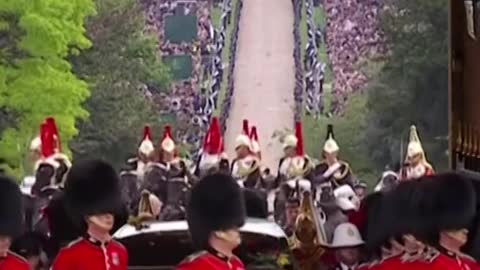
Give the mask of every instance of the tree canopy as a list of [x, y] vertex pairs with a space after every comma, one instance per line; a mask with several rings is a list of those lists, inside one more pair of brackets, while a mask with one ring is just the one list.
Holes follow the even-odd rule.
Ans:
[[72, 73], [70, 63], [65, 59], [71, 54], [77, 54], [82, 50], [92, 46], [85, 34], [84, 22], [85, 18], [95, 13], [95, 6], [91, 0], [78, 0], [74, 1], [52, 0], [33, 1], [29, 0], [1, 0], [0, 5], [0, 107], [3, 114], [15, 118], [3, 124], [0, 145], [0, 155], [18, 172], [22, 171], [24, 155], [31, 140], [38, 134], [40, 123], [48, 116], [54, 116], [57, 120], [65, 145], [78, 133], [75, 125], [76, 119], [88, 117], [88, 112], [82, 108], [82, 104], [89, 95], [88, 85]]
[[404, 0], [400, 1], [387, 1], [388, 8], [383, 17], [382, 25], [390, 45], [391, 55], [382, 63], [379, 71], [375, 76], [368, 91], [368, 102], [369, 112], [367, 117], [369, 124], [366, 131], [367, 143], [370, 155], [379, 169], [388, 164], [399, 162], [400, 152], [405, 149], [408, 139], [408, 129], [411, 124], [416, 125], [429, 160], [439, 169], [447, 168], [448, 123], [448, 1], [423, 1]]
[[[90, 84], [92, 94], [86, 103], [86, 109], [91, 113], [89, 118], [79, 123], [80, 134], [75, 139], [72, 145], [75, 158], [99, 157], [110, 161], [118, 166], [124, 163], [126, 158], [129, 154], [136, 153], [136, 147], [141, 139], [144, 124], [150, 124], [156, 127], [160, 126], [161, 120], [153, 105], [152, 101], [145, 94], [145, 89], [165, 90], [169, 85], [170, 73], [167, 67], [161, 62], [157, 48], [158, 42], [154, 36], [145, 32], [145, 20], [144, 13], [140, 5], [134, 0], [96, 0], [98, 15], [90, 18], [87, 22], [88, 33], [93, 45], [90, 49], [72, 58], [75, 72]], [[157, 139], [160, 132], [159, 127], [154, 134]]]
[[[429, 160], [439, 171], [447, 168], [448, 120], [448, 0], [432, 1], [402, 0], [388, 0], [383, 3], [385, 8], [381, 16], [380, 24], [385, 35], [389, 50], [387, 57], [374, 59], [369, 62], [365, 69], [370, 78], [369, 85], [361, 94], [352, 97], [343, 116], [330, 118], [323, 117], [316, 119], [307, 116], [305, 120], [305, 133], [308, 152], [315, 157], [319, 156], [326, 134], [326, 124], [334, 124], [336, 139], [340, 146], [340, 158], [348, 160], [355, 174], [361, 179], [372, 183], [386, 166], [393, 166], [403, 161], [408, 142], [409, 126], [415, 123]], [[327, 91], [331, 88], [328, 83], [325, 87]], [[327, 92], [327, 99], [331, 95]]]

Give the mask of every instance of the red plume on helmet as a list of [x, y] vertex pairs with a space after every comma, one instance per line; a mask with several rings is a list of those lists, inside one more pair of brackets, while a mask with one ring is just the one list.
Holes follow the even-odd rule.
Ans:
[[168, 137], [172, 139], [173, 139], [172, 131], [172, 127], [169, 125], [165, 125], [164, 130], [163, 139], [167, 138]]
[[243, 133], [248, 136], [249, 136], [249, 130], [250, 132], [249, 125], [249, 121], [246, 119], [244, 119], [243, 122]]
[[208, 131], [205, 137], [203, 148], [203, 150], [209, 154], [220, 154], [222, 151], [223, 140], [221, 136], [220, 127], [219, 122], [217, 117], [213, 117]]
[[144, 131], [143, 140], [148, 140], [152, 141], [153, 139], [152, 132], [150, 126], [146, 125], [145, 127], [144, 125]]
[[142, 141], [141, 141], [138, 149], [139, 153], [149, 156], [155, 149], [154, 145], [153, 144], [153, 137], [151, 127], [145, 124], [143, 132], [143, 137]]
[[295, 135], [297, 138], [298, 139], [296, 149], [296, 154], [299, 156], [303, 156], [305, 155], [304, 146], [304, 140], [302, 127], [302, 123], [300, 122], [296, 122], [295, 125]]
[[261, 158], [259, 142], [259, 140], [256, 126], [252, 126], [250, 131], [249, 136], [251, 143], [251, 152]]
[[54, 135], [51, 129], [51, 126], [46, 122], [47, 123], [42, 123], [41, 128], [40, 134], [41, 144], [41, 150], [42, 156], [43, 158], [47, 158], [54, 154], [55, 150], [54, 152], [55, 142]]
[[50, 117], [46, 118], [46, 124], [47, 124], [49, 128], [49, 132], [51, 132], [53, 137], [53, 146], [54, 151], [62, 152], [61, 151], [61, 142], [59, 133], [55, 119], [53, 117]]
[[249, 137], [250, 139], [258, 142], [259, 138], [258, 140], [258, 135], [256, 126], [252, 126]]
[[172, 127], [169, 125], [165, 125], [164, 127], [164, 131], [162, 141], [161, 139], [160, 145], [162, 149], [168, 152], [174, 152], [176, 148], [175, 143], [175, 142], [173, 139], [172, 131]]

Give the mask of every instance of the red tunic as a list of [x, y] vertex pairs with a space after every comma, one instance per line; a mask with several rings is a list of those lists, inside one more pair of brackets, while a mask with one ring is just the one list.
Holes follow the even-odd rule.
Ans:
[[176, 270], [246, 270], [243, 264], [239, 258], [235, 256], [230, 258], [228, 258], [219, 254], [214, 254], [206, 251], [202, 251], [192, 255], [188, 257], [182, 262], [177, 266]]
[[30, 266], [26, 260], [22, 257], [14, 253], [10, 252], [8, 252], [7, 256], [4, 258], [0, 258], [0, 270], [29, 270]]
[[62, 249], [53, 263], [52, 270], [126, 270], [128, 263], [128, 254], [126, 248], [121, 244], [119, 242], [113, 241], [103, 244], [90, 240], [84, 239], [80, 239], [73, 242], [66, 247]]

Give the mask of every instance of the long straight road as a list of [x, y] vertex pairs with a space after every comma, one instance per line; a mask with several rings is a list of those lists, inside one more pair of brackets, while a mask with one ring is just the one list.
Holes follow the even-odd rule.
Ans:
[[226, 133], [226, 145], [229, 156], [234, 158], [234, 139], [242, 131], [242, 119], [249, 119], [250, 123], [257, 126], [262, 154], [262, 163], [271, 168], [275, 173], [278, 161], [282, 154], [282, 149], [278, 139], [273, 140], [271, 137], [274, 132], [286, 128], [292, 128], [294, 102], [293, 98], [294, 80], [294, 66], [293, 51], [294, 47], [293, 34], [293, 8], [291, 0], [243, 0], [244, 4], [240, 24], [240, 29], [237, 52], [236, 66], [234, 71], [235, 89], [232, 107]]

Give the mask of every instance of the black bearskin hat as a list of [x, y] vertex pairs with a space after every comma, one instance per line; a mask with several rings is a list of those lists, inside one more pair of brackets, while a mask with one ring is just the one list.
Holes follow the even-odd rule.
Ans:
[[87, 160], [75, 163], [71, 168], [68, 174], [65, 184], [65, 202], [67, 210], [72, 217], [82, 219], [87, 216], [98, 214], [108, 213], [115, 214], [122, 210], [123, 203], [121, 197], [121, 193], [119, 185], [119, 177], [114, 168], [109, 163], [99, 160]]
[[420, 240], [432, 244], [436, 244], [439, 231], [469, 228], [475, 214], [475, 205], [476, 199], [471, 182], [466, 178], [454, 173], [448, 173], [424, 177], [414, 180], [403, 182], [390, 191], [384, 192], [376, 202], [373, 210], [375, 217], [369, 215], [369, 223], [367, 231], [367, 248], [378, 248], [392, 238], [401, 239], [401, 235], [411, 234]]
[[268, 216], [268, 209], [267, 202], [266, 198], [262, 198], [262, 195], [257, 192], [260, 192], [252, 189], [243, 189], [243, 193], [245, 201], [246, 215], [249, 217], [266, 219]]
[[198, 182], [192, 189], [189, 201], [187, 205], [187, 220], [193, 243], [197, 248], [204, 249], [208, 247], [208, 240], [212, 232], [226, 230], [243, 226], [246, 217], [245, 204], [243, 194], [240, 188], [231, 176], [220, 173], [215, 173], [205, 177]]
[[28, 232], [15, 240], [12, 244], [11, 249], [12, 251], [26, 259], [36, 256], [40, 256], [42, 252], [43, 246], [47, 241], [45, 237], [39, 233], [35, 232]]
[[480, 210], [480, 179], [478, 175], [470, 174], [466, 172], [462, 172], [463, 175], [471, 180], [476, 196], [476, 214], [474, 219], [468, 229], [469, 229], [468, 240], [466, 244], [463, 249], [467, 254], [473, 257], [478, 261], [480, 258], [480, 214], [479, 216]]
[[54, 195], [47, 206], [44, 210], [44, 214], [48, 221], [50, 236], [54, 243], [59, 244], [59, 246], [53, 248], [57, 251], [63, 246], [72, 241], [83, 235], [86, 228], [86, 225], [82, 223], [80, 225], [73, 222], [70, 216], [67, 212], [65, 205], [65, 198], [64, 193], [59, 193]]
[[389, 246], [389, 239], [397, 239], [404, 234], [413, 233], [417, 231], [425, 217], [420, 217], [418, 211], [419, 199], [421, 191], [419, 179], [402, 182], [391, 190], [375, 193], [366, 198], [367, 210], [367, 223], [364, 229], [366, 247], [369, 252], [375, 253], [379, 251], [382, 246]]
[[0, 236], [9, 236], [13, 238], [17, 237], [22, 233], [23, 225], [23, 216], [24, 211], [23, 206], [22, 195], [18, 185], [11, 179], [5, 176], [0, 176]]
[[468, 228], [472, 221], [475, 215], [476, 201], [476, 196], [474, 188], [471, 182], [468, 178], [456, 173], [444, 173], [424, 178], [422, 182], [425, 190], [422, 195], [421, 200], [422, 204], [420, 205], [419, 210], [421, 215], [428, 215], [428, 222], [426, 230], [434, 230], [438, 232], [442, 230], [455, 230]]

